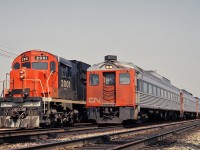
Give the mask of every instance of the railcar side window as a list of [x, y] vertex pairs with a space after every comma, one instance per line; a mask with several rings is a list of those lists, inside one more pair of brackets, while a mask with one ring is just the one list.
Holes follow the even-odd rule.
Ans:
[[157, 96], [161, 97], [160, 96], [160, 88], [157, 88]]
[[143, 92], [147, 93], [148, 89], [147, 84], [146, 82], [143, 82]]
[[170, 101], [170, 92], [167, 92], [167, 97]]
[[95, 86], [99, 84], [99, 75], [97, 74], [90, 74], [90, 84], [91, 86]]
[[138, 80], [137, 78], [137, 91], [142, 91], [142, 84], [141, 80]]
[[167, 91], [164, 90], [164, 98], [167, 99]]
[[13, 66], [14, 71], [15, 70], [20, 69], [20, 64], [19, 63], [15, 63]]
[[39, 70], [47, 70], [48, 68], [48, 63], [46, 62], [32, 62], [32, 69]]
[[179, 97], [180, 96], [176, 95], [176, 98], [179, 103]]
[[22, 67], [31, 68], [30, 62], [24, 62], [26, 63], [22, 63]]
[[173, 92], [172, 94], [172, 98], [175, 102], [175, 96]]
[[155, 95], [157, 95], [156, 89], [156, 86], [153, 86], [153, 95], [157, 96]]
[[170, 97], [172, 101], [173, 100], [172, 93], [170, 93]]
[[130, 74], [128, 73], [120, 73], [120, 84], [124, 85], [129, 84], [130, 84]]
[[148, 90], [149, 94], [152, 94], [152, 85], [150, 83], [148, 87], [149, 91]]
[[163, 93], [164, 95], [163, 90], [164, 89], [161, 89], [161, 97], [164, 97]]

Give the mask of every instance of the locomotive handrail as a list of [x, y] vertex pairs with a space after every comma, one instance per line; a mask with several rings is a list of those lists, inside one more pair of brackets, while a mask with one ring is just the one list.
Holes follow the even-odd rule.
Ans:
[[0, 80], [0, 84], [2, 82], [3, 84], [2, 91], [0, 97], [3, 97], [4, 95], [4, 84], [5, 80], [2, 80], [1, 82]]
[[8, 73], [6, 73], [6, 89], [7, 87], [8, 76], [11, 74]]
[[[7, 89], [7, 82], [10, 82], [11, 83], [15, 81], [11, 80], [2, 80], [1, 82], [0, 80], [0, 84], [2, 81], [3, 84], [1, 96], [3, 97], [4, 95], [5, 89]], [[5, 88], [5, 84], [6, 82], [6, 86]]]
[[41, 86], [42, 90], [44, 96], [43, 96], [45, 99], [44, 87], [43, 89], [42, 83], [40, 79], [24, 79], [22, 80], [26, 80], [35, 81], [33, 82], [38, 81], [39, 81]]
[[49, 98], [49, 80], [51, 76], [54, 72], [55, 71], [51, 71], [49, 76], [47, 80], [47, 86], [48, 96]]
[[[30, 80], [36, 82], [34, 81], [39, 81], [43, 92], [43, 96], [45, 99], [44, 87], [43, 89], [42, 83], [40, 79], [22, 79], [25, 80]], [[45, 101], [44, 103], [44, 114], [45, 112]]]

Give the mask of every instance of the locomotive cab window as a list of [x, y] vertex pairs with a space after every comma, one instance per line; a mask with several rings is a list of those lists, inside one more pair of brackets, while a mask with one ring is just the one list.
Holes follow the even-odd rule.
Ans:
[[90, 84], [91, 86], [95, 86], [99, 84], [99, 75], [97, 74], [90, 74]]
[[15, 70], [20, 69], [20, 64], [19, 63], [15, 63], [13, 66], [14, 71]]
[[22, 67], [31, 68], [30, 62], [24, 62], [26, 63], [22, 63]]
[[46, 62], [32, 62], [32, 69], [39, 70], [47, 70], [48, 68], [48, 63]]
[[54, 61], [53, 61], [51, 62], [50, 63], [50, 71], [52, 72], [56, 71], [56, 65]]
[[120, 84], [124, 85], [129, 84], [130, 84], [130, 74], [128, 73], [120, 73]]
[[62, 77], [66, 78], [70, 78], [70, 68], [66, 66], [62, 66]]

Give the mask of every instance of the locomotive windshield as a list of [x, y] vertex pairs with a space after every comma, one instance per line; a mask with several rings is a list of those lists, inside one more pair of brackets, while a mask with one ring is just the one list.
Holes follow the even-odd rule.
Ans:
[[32, 69], [39, 70], [47, 70], [48, 68], [48, 63], [46, 62], [32, 62]]
[[22, 67], [30, 68], [31, 66], [30, 67], [30, 62], [24, 62], [26, 63], [22, 63]]
[[20, 64], [18, 62], [14, 64], [13, 69], [15, 70], [20, 69]]

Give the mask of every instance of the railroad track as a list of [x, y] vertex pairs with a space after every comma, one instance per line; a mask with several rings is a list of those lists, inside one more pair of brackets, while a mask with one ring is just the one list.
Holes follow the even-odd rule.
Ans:
[[41, 129], [22, 130], [17, 130], [2, 132], [0, 132], [0, 143], [13, 143], [22, 142], [31, 141], [39, 139], [45, 140], [46, 139], [58, 138], [64, 136], [72, 136], [82, 134], [87, 134], [95, 132], [102, 132], [108, 130], [114, 129], [115, 130], [123, 128], [123, 126], [122, 125], [114, 126], [99, 127], [95, 125], [90, 125], [92, 126], [80, 126], [64, 128], [59, 128]]
[[92, 126], [80, 126], [72, 127], [62, 128], [58, 128], [40, 129], [34, 129], [18, 130], [20, 129], [12, 130], [5, 130], [0, 131], [0, 143], [13, 143], [27, 141], [38, 139], [42, 139], [53, 138], [61, 136], [67, 133], [71, 133], [79, 131], [79, 132], [85, 130], [92, 130], [98, 128], [98, 126], [91, 125]]
[[43, 150], [48, 149], [61, 149], [59, 148], [66, 149], [72, 148], [83, 149], [96, 149], [94, 148], [103, 149], [117, 150], [120, 149], [133, 149], [145, 146], [153, 143], [157, 141], [162, 140], [174, 134], [178, 133], [183, 132], [192, 128], [194, 128], [200, 125], [200, 120], [194, 120], [190, 121], [185, 121], [167, 124], [151, 126], [152, 127], [143, 127], [139, 129], [129, 129], [126, 131], [120, 131], [113, 133], [107, 133], [90, 137], [81, 138], [77, 139], [72, 139], [65, 141], [54, 142], [45, 144], [41, 144], [24, 148], [20, 147], [19, 149], [27, 150], [34, 149], [39, 149]]

